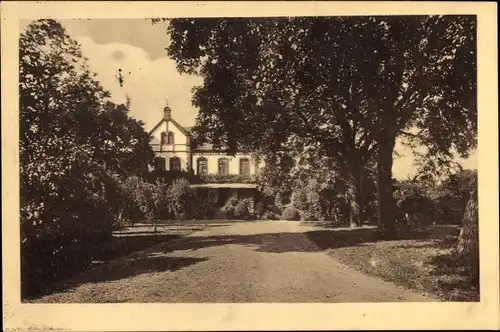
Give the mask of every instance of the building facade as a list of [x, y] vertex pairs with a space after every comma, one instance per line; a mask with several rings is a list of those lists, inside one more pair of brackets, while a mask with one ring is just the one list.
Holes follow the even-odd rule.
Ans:
[[[150, 132], [151, 138], [151, 145], [155, 154], [155, 169], [170, 171], [191, 171], [205, 180], [200, 184], [191, 184], [192, 187], [213, 197], [220, 203], [224, 201], [229, 197], [246, 196], [253, 196], [257, 186], [249, 180], [258, 173], [258, 162], [249, 154], [239, 153], [234, 156], [229, 156], [219, 149], [215, 149], [211, 144], [195, 145], [190, 134], [190, 128], [184, 127], [172, 118], [171, 110], [167, 105], [163, 112], [163, 117]], [[232, 177], [233, 181], [226, 181]]]

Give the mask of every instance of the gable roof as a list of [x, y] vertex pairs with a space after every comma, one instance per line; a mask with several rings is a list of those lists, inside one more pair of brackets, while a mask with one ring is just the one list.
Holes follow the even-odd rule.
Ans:
[[[188, 134], [189, 136], [189, 131], [187, 130], [176, 121], [172, 118], [171, 117], [169, 121], [182, 133], [187, 136]], [[152, 128], [149, 132], [150, 135], [162, 124], [168, 120], [163, 119], [158, 122], [159, 123]]]

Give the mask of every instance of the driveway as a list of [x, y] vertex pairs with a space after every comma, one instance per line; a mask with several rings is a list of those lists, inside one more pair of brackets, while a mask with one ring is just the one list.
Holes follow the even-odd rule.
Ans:
[[65, 281], [59, 292], [40, 298], [34, 302], [84, 302], [88, 303], [105, 302], [132, 302], [139, 303], [170, 302], [181, 303], [290, 302], [330, 302], [412, 302], [435, 301], [391, 283], [363, 274], [344, 265], [324, 253], [322, 247], [308, 235], [320, 228], [289, 221], [259, 221], [209, 225], [205, 229], [170, 243], [164, 243], [135, 254], [118, 259]]

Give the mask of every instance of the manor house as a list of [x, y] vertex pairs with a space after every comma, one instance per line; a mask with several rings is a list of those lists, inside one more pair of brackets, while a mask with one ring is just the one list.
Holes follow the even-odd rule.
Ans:
[[189, 127], [184, 127], [172, 118], [171, 110], [167, 105], [163, 112], [163, 117], [150, 132], [152, 148], [156, 156], [155, 161], [155, 168], [159, 170], [182, 171], [192, 171], [206, 180], [201, 184], [193, 184], [192, 188], [207, 188], [210, 195], [218, 196], [218, 201], [223, 201], [229, 196], [237, 196], [247, 189], [255, 191], [256, 185], [250, 181], [221, 181], [224, 177], [240, 179], [250, 178], [258, 172], [257, 163], [250, 154], [239, 153], [234, 156], [229, 156], [219, 149], [215, 149], [212, 144], [197, 144], [192, 140]]

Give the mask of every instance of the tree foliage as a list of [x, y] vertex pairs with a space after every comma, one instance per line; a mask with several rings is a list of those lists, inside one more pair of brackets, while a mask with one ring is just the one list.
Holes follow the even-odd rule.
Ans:
[[380, 225], [389, 228], [393, 220], [392, 183], [392, 163], [396, 137], [404, 136], [411, 143], [427, 146], [423, 168], [434, 169], [447, 166], [454, 151], [465, 157], [476, 145], [476, 59], [475, 16], [408, 16], [380, 17], [332, 17], [261, 19], [170, 19], [168, 31], [173, 39], [167, 51], [176, 61], [180, 72], [201, 74], [204, 83], [195, 90], [193, 104], [200, 108], [194, 136], [202, 137], [233, 152], [244, 147], [272, 154], [285, 150], [291, 140], [299, 141], [301, 146], [316, 146], [318, 154], [333, 157], [355, 186], [367, 162], [376, 157]]
[[23, 268], [23, 280], [30, 284], [39, 282], [43, 276], [37, 275], [35, 265], [50, 279], [56, 275], [59, 268], [66, 266], [71, 269], [72, 263], [86, 265], [94, 254], [88, 247], [89, 240], [96, 244], [110, 236], [127, 200], [119, 181], [127, 174], [140, 173], [146, 170], [153, 154], [148, 144], [149, 137], [142, 128], [140, 123], [128, 117], [126, 106], [109, 103], [109, 93], [102, 88], [89, 68], [78, 43], [69, 36], [58, 22], [49, 19], [33, 21], [21, 34], [19, 41], [19, 58], [20, 130], [19, 140], [21, 207], [21, 236], [23, 257], [33, 264]]
[[195, 199], [193, 190], [189, 186], [189, 182], [184, 179], [176, 179], [168, 189], [167, 194], [167, 204], [170, 214], [181, 223], [191, 215], [194, 209], [192, 204], [195, 202], [194, 197]]

